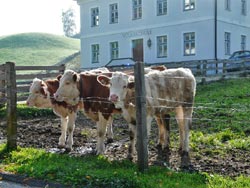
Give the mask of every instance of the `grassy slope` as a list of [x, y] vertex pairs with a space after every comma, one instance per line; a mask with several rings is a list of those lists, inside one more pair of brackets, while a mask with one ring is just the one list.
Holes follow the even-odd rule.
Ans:
[[57, 63], [61, 60], [70, 55], [80, 50], [80, 39], [74, 39], [56, 35], [41, 33], [25, 33], [21, 34], [6, 36], [0, 38], [0, 64], [4, 63], [7, 61], [12, 61], [16, 63], [16, 65], [53, 65]]
[[[250, 187], [250, 177], [240, 176], [234, 179], [213, 174], [188, 174], [171, 171], [165, 168], [151, 167], [147, 173], [141, 175], [137, 170], [136, 165], [127, 161], [119, 162], [111, 162], [106, 159], [101, 157], [89, 156], [77, 158], [71, 157], [67, 155], [50, 154], [40, 150], [32, 149], [28, 148], [15, 151], [10, 154], [4, 153], [4, 145], [0, 145], [0, 171], [5, 170], [38, 178], [57, 181], [62, 183], [80, 185], [88, 187], [150, 187], [168, 187], [197, 188], [201, 187], [214, 188], [246, 188]], [[250, 79], [239, 79], [219, 82], [206, 85], [199, 85], [197, 89], [196, 102], [194, 113], [194, 125], [191, 137], [191, 147], [194, 154], [204, 156], [204, 151], [211, 157], [218, 156], [218, 153], [226, 153], [232, 149], [237, 148], [246, 151], [250, 151], [249, 126], [249, 97]], [[37, 113], [27, 113], [32, 109], [22, 108], [23, 113], [32, 115]], [[196, 152], [195, 148], [201, 144], [206, 148]], [[215, 152], [218, 148], [221, 152]], [[70, 163], [70, 165], [64, 165]]]

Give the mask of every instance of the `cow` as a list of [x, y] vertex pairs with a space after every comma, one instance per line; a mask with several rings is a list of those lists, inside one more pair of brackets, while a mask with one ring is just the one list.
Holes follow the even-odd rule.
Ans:
[[[158, 151], [167, 152], [165, 158], [169, 160], [169, 132], [168, 127], [164, 125], [163, 119], [167, 119], [169, 122], [169, 113], [174, 112], [179, 127], [180, 135], [180, 145], [179, 150], [181, 157], [181, 167], [185, 168], [190, 165], [189, 148], [189, 129], [191, 125], [194, 100], [196, 89], [196, 81], [190, 69], [179, 68], [177, 69], [168, 69], [161, 71], [153, 70], [148, 72], [145, 76], [146, 103], [147, 107], [147, 124], [148, 136], [150, 131], [151, 122], [153, 118], [156, 118], [159, 128], [159, 138]], [[114, 103], [116, 108], [121, 108], [123, 117], [125, 118], [130, 125], [131, 133], [131, 155], [133, 155], [135, 148], [136, 131], [135, 124], [136, 117], [135, 98], [135, 87], [134, 76], [125, 74], [122, 72], [114, 72], [111, 77], [101, 75], [97, 78], [100, 83], [110, 88], [110, 93], [109, 100]]]
[[[79, 73], [79, 74], [71, 70], [66, 70], [60, 79], [60, 84], [58, 89], [54, 95], [54, 97], [57, 101], [61, 102], [65, 101], [67, 104], [72, 105], [78, 104], [79, 102], [83, 102], [83, 108], [80, 110], [88, 117], [96, 123], [97, 127], [97, 134], [98, 140], [97, 138], [96, 154], [103, 154], [105, 149], [104, 138], [106, 132], [107, 126], [110, 127], [113, 121], [112, 113], [120, 113], [120, 110], [115, 108], [114, 104], [108, 100], [109, 94], [109, 88], [105, 87], [97, 82], [97, 76], [100, 74], [112, 74], [107, 72], [105, 73], [99, 73], [91, 71], [86, 71]], [[108, 138], [108, 142], [112, 141], [112, 138]]]
[[[26, 101], [27, 106], [42, 108], [52, 108], [54, 113], [61, 118], [61, 134], [59, 138], [58, 148], [65, 148], [68, 152], [72, 150], [73, 140], [73, 132], [75, 127], [75, 123], [76, 115], [78, 107], [78, 104], [72, 105], [68, 105], [64, 102], [60, 102], [56, 101], [53, 97], [54, 92], [55, 93], [59, 86], [59, 81], [56, 79], [49, 79], [45, 81], [42, 80], [37, 78], [34, 78], [32, 83], [30, 87], [30, 94]], [[66, 140], [67, 133], [68, 131], [68, 137], [66, 142]]]

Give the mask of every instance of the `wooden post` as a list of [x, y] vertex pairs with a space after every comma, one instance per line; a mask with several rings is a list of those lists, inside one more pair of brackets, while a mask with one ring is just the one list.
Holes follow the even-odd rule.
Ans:
[[148, 137], [147, 133], [146, 114], [146, 100], [145, 96], [146, 96], [145, 92], [145, 88], [144, 67], [144, 63], [142, 62], [137, 62], [136, 61], [134, 70], [135, 76], [135, 85], [136, 105], [136, 111], [137, 141], [137, 145], [138, 165], [139, 171], [144, 172], [147, 168], [148, 170]]
[[7, 149], [10, 150], [15, 150], [17, 147], [17, 118], [16, 105], [17, 101], [16, 88], [16, 80], [15, 63], [11, 62], [6, 62], [6, 67], [5, 71], [6, 79], [6, 87], [7, 107]]

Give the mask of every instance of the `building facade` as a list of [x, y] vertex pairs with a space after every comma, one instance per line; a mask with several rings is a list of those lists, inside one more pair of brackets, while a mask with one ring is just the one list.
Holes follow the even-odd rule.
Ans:
[[250, 49], [250, 0], [77, 0], [80, 7], [81, 33], [81, 68], [90, 68], [104, 66], [112, 60], [116, 61], [120, 60], [121, 64], [124, 64], [123, 59], [131, 58], [137, 61], [143, 61], [150, 64], [157, 63], [213, 59], [223, 59], [228, 58], [231, 53], [237, 50], [246, 49]]

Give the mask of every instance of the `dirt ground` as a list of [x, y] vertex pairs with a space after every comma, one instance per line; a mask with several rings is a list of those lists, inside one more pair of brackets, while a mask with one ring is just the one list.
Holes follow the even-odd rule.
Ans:
[[[250, 176], [250, 151], [233, 149], [223, 155], [211, 155], [205, 152], [205, 145], [199, 145], [198, 153], [191, 150], [190, 154], [193, 167], [196, 171], [203, 172], [214, 173], [234, 177], [241, 175]], [[44, 148], [48, 151], [52, 152], [63, 153], [64, 149], [58, 149], [57, 147], [60, 134], [60, 119], [56, 117], [51, 117], [49, 118], [35, 118], [28, 120], [18, 120], [18, 145], [24, 147], [29, 147]], [[96, 127], [94, 123], [80, 114], [78, 116], [74, 133], [74, 140], [73, 151], [68, 154], [71, 155], [75, 155], [79, 156], [86, 155], [94, 155], [95, 148], [97, 140], [96, 139]], [[106, 144], [106, 150], [105, 155], [111, 160], [121, 160], [126, 158], [128, 150], [129, 136], [127, 123], [120, 117], [116, 117], [113, 123], [114, 139], [113, 143]], [[157, 144], [157, 130], [156, 125], [153, 124], [151, 134], [149, 141], [149, 161], [150, 165], [153, 165], [157, 157], [156, 142]], [[171, 143], [170, 169], [179, 170], [180, 158], [177, 152], [178, 150], [178, 141]], [[6, 140], [6, 123], [2, 121], [0, 123], [0, 142]], [[179, 132], [175, 128], [170, 131], [177, 133]]]

